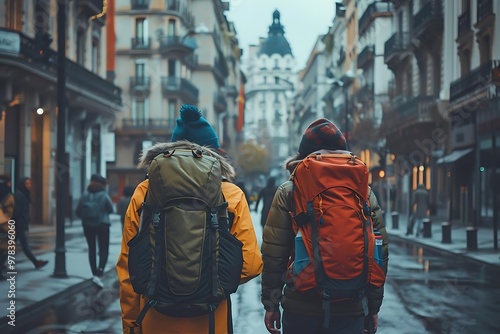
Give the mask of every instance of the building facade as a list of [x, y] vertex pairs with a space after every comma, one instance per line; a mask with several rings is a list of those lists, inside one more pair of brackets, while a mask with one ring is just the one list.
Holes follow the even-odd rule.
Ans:
[[121, 92], [119, 88], [104, 79], [106, 72], [107, 37], [105, 27], [106, 21], [103, 12], [103, 1], [71, 1], [66, 4], [66, 88], [67, 100], [65, 137], [67, 166], [57, 166], [55, 161], [57, 125], [57, 59], [55, 49], [57, 45], [57, 2], [34, 0], [0, 1], [0, 77], [0, 105], [1, 109], [0, 132], [0, 173], [7, 174], [12, 178], [14, 187], [18, 177], [25, 176], [32, 178], [33, 224], [53, 224], [55, 220], [56, 196], [56, 178], [63, 177], [66, 185], [64, 192], [68, 199], [66, 215], [71, 218], [73, 205], [85, 190], [91, 174], [96, 173], [106, 176], [106, 163], [112, 156], [103, 143], [110, 137], [116, 114], [121, 109]]
[[394, 75], [390, 101], [385, 105], [381, 133], [385, 137], [386, 149], [392, 158], [395, 167], [397, 200], [396, 209], [400, 212], [409, 213], [412, 193], [419, 183], [423, 183], [431, 192], [431, 211], [436, 214], [444, 199], [443, 183], [437, 180], [437, 156], [446, 146], [444, 139], [448, 132], [448, 124], [445, 119], [447, 100], [442, 91], [447, 89], [443, 83], [443, 41], [445, 37], [443, 33], [444, 21], [442, 0], [433, 0], [429, 1], [393, 1], [394, 6], [392, 35], [384, 44], [384, 61]]
[[217, 131], [222, 147], [231, 153], [234, 149], [236, 107], [240, 77], [240, 51], [234, 25], [226, 19], [224, 13], [228, 8], [229, 3], [220, 1], [206, 0], [117, 0], [115, 16], [117, 36], [116, 47], [116, 82], [123, 90], [124, 109], [116, 125], [116, 162], [108, 164], [111, 196], [118, 198], [126, 185], [134, 185], [144, 178], [145, 172], [135, 168], [141, 151], [156, 142], [168, 141], [175, 126], [181, 104], [192, 104], [198, 106], [204, 116]]
[[450, 218], [463, 224], [470, 223], [477, 227], [492, 223], [496, 194], [493, 190], [498, 187], [500, 180], [499, 175], [500, 161], [498, 148], [500, 143], [500, 46], [498, 39], [500, 32], [500, 2], [491, 0], [466, 0], [459, 2], [444, 2], [445, 23], [444, 30], [447, 38], [443, 65], [447, 81], [449, 104], [447, 109], [450, 128], [448, 146], [439, 158], [438, 163], [442, 168], [441, 173], [447, 176], [445, 185], [449, 196]]
[[295, 61], [289, 44], [284, 34], [284, 28], [281, 22], [280, 13], [276, 10], [273, 15], [267, 38], [261, 38], [259, 45], [250, 46], [245, 88], [245, 117], [244, 140], [254, 140], [268, 149], [271, 159], [270, 164], [271, 174], [282, 173], [282, 163], [289, 154], [289, 140], [290, 136], [289, 129], [289, 106], [295, 92], [297, 77], [294, 71]]

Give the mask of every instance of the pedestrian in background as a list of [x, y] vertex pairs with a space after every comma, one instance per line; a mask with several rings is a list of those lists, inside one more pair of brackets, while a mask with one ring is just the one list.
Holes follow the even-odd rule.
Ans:
[[16, 241], [18, 241], [21, 246], [22, 250], [28, 259], [32, 262], [36, 269], [42, 268], [44, 266], [49, 262], [46, 260], [38, 260], [33, 254], [30, 247], [28, 237], [29, 227], [31, 220], [30, 210], [31, 206], [31, 189], [32, 183], [30, 178], [26, 177], [23, 177], [18, 180], [14, 196], [15, 200], [14, 213], [14, 219], [16, 223]]
[[430, 205], [429, 200], [429, 193], [424, 184], [419, 184], [413, 196], [412, 205], [413, 219], [409, 219], [410, 228], [408, 230], [407, 235], [413, 235], [413, 225], [415, 225], [416, 231], [416, 236], [418, 237], [421, 231], [423, 220], [429, 216], [429, 209]]
[[3, 280], [6, 271], [5, 264], [8, 257], [8, 232], [9, 228], [8, 221], [13, 218], [15, 201], [11, 189], [11, 185], [10, 178], [6, 175], [0, 175], [0, 203], [1, 207], [0, 216], [0, 267], [0, 276]]
[[257, 211], [259, 204], [262, 199], [263, 205], [261, 212], [261, 226], [264, 227], [275, 194], [277, 189], [276, 184], [276, 177], [269, 177], [266, 186], [260, 190], [258, 196], [257, 200], [255, 204], [254, 210]]
[[[80, 199], [76, 209], [77, 216], [81, 218], [84, 232], [88, 246], [89, 260], [91, 269], [94, 279], [98, 285], [102, 284], [97, 278], [103, 275], [108, 258], [109, 251], [110, 229], [110, 221], [109, 214], [113, 213], [113, 203], [106, 191], [106, 186], [107, 182], [105, 178], [94, 173], [91, 177], [87, 190]], [[96, 242], [99, 248], [99, 262], [97, 266], [96, 253]]]
[[123, 194], [120, 200], [118, 201], [117, 206], [117, 212], [120, 216], [121, 224], [122, 224], [122, 228], [123, 230], [124, 221], [126, 212], [132, 196], [134, 192], [136, 186], [132, 186], [128, 185], [130, 186], [125, 186], [123, 190]]

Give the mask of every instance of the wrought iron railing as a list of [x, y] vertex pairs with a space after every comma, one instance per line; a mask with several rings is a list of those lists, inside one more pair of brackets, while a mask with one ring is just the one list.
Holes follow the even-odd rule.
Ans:
[[172, 76], [162, 77], [162, 88], [164, 93], [169, 92], [176, 92], [180, 93], [185, 94], [194, 100], [198, 100], [199, 90], [190, 82], [186, 79]]
[[366, 66], [368, 62], [373, 60], [374, 58], [374, 45], [368, 45], [363, 48], [363, 49], [357, 58], [357, 62], [358, 68], [363, 68]]
[[131, 46], [132, 50], [149, 50], [151, 47], [151, 38], [139, 37], [135, 37], [131, 38]]
[[442, 11], [441, 0], [431, 0], [425, 4], [418, 12], [414, 17], [413, 27], [415, 36], [417, 35], [427, 27], [431, 23], [438, 20], [443, 21], [443, 15]]
[[472, 93], [486, 90], [492, 83], [499, 84], [500, 82], [500, 60], [491, 60], [486, 62], [450, 84], [450, 102], [453, 102]]
[[477, 21], [479, 22], [481, 21], [488, 16], [493, 14], [493, 0], [478, 0], [477, 3]]
[[148, 9], [150, 1], [148, 0], [131, 0], [131, 9], [135, 10], [144, 9]]
[[163, 130], [167, 131], [168, 128], [175, 123], [175, 119], [155, 118], [127, 118], [122, 120], [122, 125], [121, 129], [124, 130], [150, 131], [151, 130]]
[[390, 37], [385, 43], [384, 48], [384, 57], [385, 63], [393, 56], [402, 52], [406, 51], [409, 47], [409, 32], [397, 32]]
[[458, 17], [458, 36], [459, 38], [471, 30], [471, 13], [468, 9]]

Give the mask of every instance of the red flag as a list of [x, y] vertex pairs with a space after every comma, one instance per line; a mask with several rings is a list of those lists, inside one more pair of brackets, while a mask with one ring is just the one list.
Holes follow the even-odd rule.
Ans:
[[244, 84], [240, 82], [240, 90], [238, 98], [238, 117], [237, 121], [236, 130], [239, 134], [242, 130], [244, 125], [244, 115], [245, 103]]

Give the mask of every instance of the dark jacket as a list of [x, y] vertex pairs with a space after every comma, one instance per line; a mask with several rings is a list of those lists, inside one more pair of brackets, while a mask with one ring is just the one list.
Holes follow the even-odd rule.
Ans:
[[113, 212], [113, 204], [111, 199], [105, 190], [105, 186], [100, 183], [96, 182], [91, 182], [87, 188], [87, 191], [80, 199], [75, 212], [76, 212], [77, 216], [81, 217], [81, 207], [84, 202], [90, 199], [91, 194], [97, 196], [97, 200], [100, 202], [101, 206], [99, 221], [100, 223], [111, 224], [109, 214]]
[[[262, 302], [266, 310], [277, 310], [280, 304], [283, 308], [292, 313], [322, 316], [322, 301], [318, 296], [317, 292], [305, 293], [300, 293], [286, 286], [283, 294], [284, 280], [290, 257], [293, 251], [295, 234], [292, 227], [292, 221], [290, 213], [291, 194], [294, 182], [288, 180], [278, 187], [263, 233], [262, 251], [264, 266], [262, 277]], [[374, 226], [382, 233], [383, 242], [384, 271], [387, 272], [388, 258], [388, 238], [380, 207], [375, 195], [370, 189], [370, 202]], [[363, 314], [362, 304], [358, 299], [331, 303], [331, 313], [335, 315], [358, 315]], [[382, 303], [384, 287], [369, 289], [366, 293], [370, 314], [378, 313]], [[291, 165], [292, 169], [296, 163]]]
[[31, 200], [26, 194], [22, 192], [17, 189], [14, 195], [15, 200], [14, 213], [14, 219], [16, 222], [16, 229], [23, 230], [27, 231], [29, 229], [30, 217], [30, 212]]

